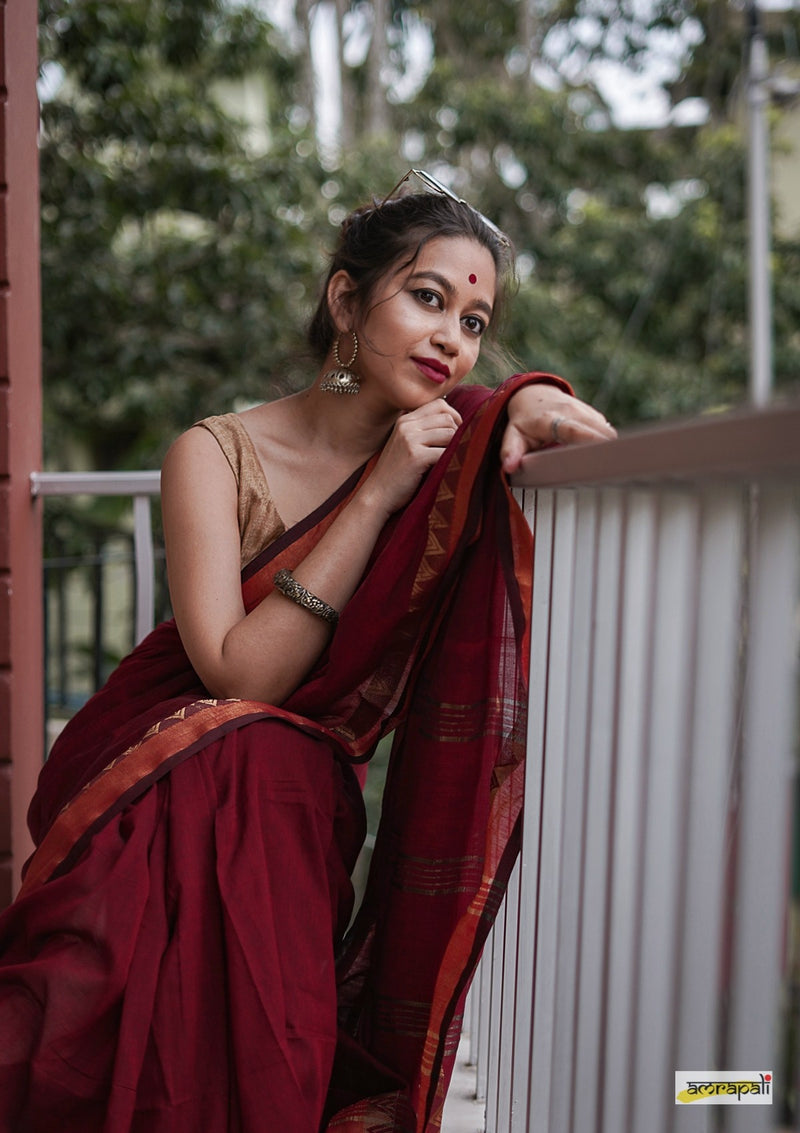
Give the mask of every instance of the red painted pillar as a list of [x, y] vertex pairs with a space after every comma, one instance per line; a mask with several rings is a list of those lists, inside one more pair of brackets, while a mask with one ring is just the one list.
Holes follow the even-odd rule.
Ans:
[[19, 869], [31, 849], [24, 818], [43, 756], [43, 682], [41, 525], [38, 507], [31, 500], [29, 474], [41, 467], [41, 378], [39, 244], [37, 49], [37, 0], [0, 0], [0, 907], [8, 903], [19, 882]]

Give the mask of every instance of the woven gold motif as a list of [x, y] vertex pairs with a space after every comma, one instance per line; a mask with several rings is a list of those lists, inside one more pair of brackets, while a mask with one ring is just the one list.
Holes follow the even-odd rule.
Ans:
[[401, 855], [396, 862], [392, 882], [394, 887], [404, 892], [410, 892], [430, 896], [459, 893], [473, 893], [480, 885], [483, 868], [483, 856], [475, 855], [446, 859], [428, 859]]

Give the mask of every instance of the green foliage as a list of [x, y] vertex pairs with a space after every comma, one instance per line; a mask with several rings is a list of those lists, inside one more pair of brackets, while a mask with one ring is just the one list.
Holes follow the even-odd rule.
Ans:
[[[744, 401], [747, 383], [747, 241], [744, 138], [735, 103], [726, 102], [734, 83], [721, 69], [712, 88], [707, 85], [708, 69], [724, 63], [706, 59], [710, 46], [724, 43], [729, 54], [738, 33], [738, 74], [741, 69], [742, 28], [724, 20], [720, 5], [663, 3], [651, 6], [647, 27], [638, 18], [641, 5], [587, 2], [549, 6], [539, 39], [577, 14], [585, 18], [565, 50], [581, 51], [587, 61], [605, 54], [636, 64], [648, 51], [653, 29], [672, 31], [693, 18], [706, 35], [688, 60], [675, 96], [714, 95], [710, 124], [701, 128], [615, 129], [598, 92], [590, 84], [545, 91], [511, 68], [499, 82], [496, 74], [470, 68], [453, 52], [437, 54], [436, 65], [419, 97], [401, 110], [403, 128], [415, 132], [420, 159], [451, 171], [459, 193], [476, 202], [510, 234], [529, 274], [523, 280], [505, 338], [522, 365], [560, 371], [617, 423], [702, 411]], [[774, 248], [776, 376], [779, 385], [795, 384], [798, 371], [796, 272], [800, 243], [779, 240]], [[446, 4], [426, 4], [438, 40]], [[455, 22], [456, 30], [478, 16], [478, 5], [464, 5]], [[510, 37], [503, 47], [510, 60], [516, 42]]]
[[[292, 73], [274, 41], [274, 30], [253, 12], [206, 0], [202, 4], [160, 0], [127, 0], [122, 6], [98, 0], [49, 1], [42, 13], [42, 61], [59, 65], [65, 75], [56, 96], [44, 103], [41, 157], [46, 452], [50, 460], [67, 468], [75, 441], [99, 468], [156, 464], [170, 438], [200, 416], [230, 408], [237, 398], [260, 400], [305, 380], [298, 372], [300, 313], [313, 301], [309, 291], [320, 264], [315, 244], [309, 237], [323, 174], [310, 141], [288, 128], [278, 84]], [[251, 128], [223, 107], [224, 82], [255, 72], [268, 78], [263, 88], [269, 138], [253, 141]]]
[[[674, 181], [664, 186], [666, 201], [678, 213], [659, 218], [649, 214], [641, 184], [638, 193], [605, 192], [603, 180], [587, 181], [565, 218], [541, 245], [533, 292], [542, 292], [556, 304], [550, 320], [558, 329], [556, 334], [531, 335], [529, 349], [553, 359], [548, 363], [572, 375], [584, 394], [618, 422], [683, 413], [740, 400], [744, 385], [745, 286], [744, 231], [740, 193], [727, 194], [702, 176], [704, 169], [705, 136], [698, 134], [693, 160], [696, 176], [689, 182]], [[726, 160], [738, 166], [741, 160], [740, 145], [733, 140]], [[663, 154], [654, 153], [650, 168], [665, 170]], [[682, 188], [689, 199], [679, 200]]]
[[[721, 2], [656, 2], [643, 20], [641, 4], [583, 0], [533, 6], [535, 27], [526, 26], [520, 0], [391, 3], [392, 57], [401, 58], [409, 15], [426, 20], [435, 47], [434, 65], [422, 89], [410, 101], [391, 103], [392, 135], [371, 138], [359, 116], [356, 148], [335, 158], [315, 151], [313, 108], [303, 103], [302, 58], [257, 8], [213, 0], [46, 0], [41, 5], [42, 62], [48, 77], [62, 76], [56, 94], [43, 102], [41, 154], [46, 452], [51, 465], [68, 468], [74, 459], [100, 467], [153, 467], [174, 435], [204, 415], [300, 388], [315, 372], [302, 340], [326, 247], [344, 210], [388, 189], [412, 162], [438, 172], [508, 231], [520, 255], [521, 284], [502, 340], [521, 366], [557, 370], [618, 423], [730, 404], [745, 398], [747, 244], [743, 139], [728, 99], [741, 66], [741, 29]], [[706, 128], [614, 129], [605, 102], [589, 80], [546, 91], [519, 62], [527, 34], [536, 51], [552, 32], [563, 36], [565, 59], [624, 58], [635, 66], [651, 51], [653, 29], [671, 33], [690, 22], [704, 33], [671, 88], [675, 99], [703, 94], [714, 110]], [[800, 244], [783, 240], [773, 249], [777, 381], [794, 382], [800, 360]]]

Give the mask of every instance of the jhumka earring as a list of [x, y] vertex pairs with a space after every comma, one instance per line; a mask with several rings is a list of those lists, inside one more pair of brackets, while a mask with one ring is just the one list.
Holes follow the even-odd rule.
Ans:
[[352, 355], [348, 362], [343, 363], [339, 354], [339, 338], [334, 339], [333, 350], [336, 367], [325, 373], [320, 387], [320, 391], [337, 393], [356, 394], [360, 392], [360, 378], [351, 368], [355, 361], [358, 351], [358, 338], [353, 330], [353, 344]]

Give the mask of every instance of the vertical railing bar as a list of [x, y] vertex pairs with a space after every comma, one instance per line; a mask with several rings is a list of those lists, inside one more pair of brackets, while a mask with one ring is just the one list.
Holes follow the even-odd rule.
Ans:
[[[717, 1068], [718, 998], [722, 978], [723, 910], [727, 886], [725, 856], [727, 818], [731, 801], [730, 779], [733, 763], [737, 673], [743, 569], [744, 512], [741, 486], [716, 487], [703, 493], [696, 620], [696, 672], [690, 746], [691, 766], [688, 778], [685, 871], [683, 879], [682, 932], [674, 1070], [696, 1071]], [[704, 1107], [690, 1114], [674, 1110], [673, 1127], [677, 1133], [711, 1133], [716, 1107]]]
[[472, 979], [469, 1001], [470, 1005], [469, 1064], [474, 1067], [477, 1076], [480, 1017], [481, 977], [482, 961], [479, 961]]
[[652, 707], [645, 754], [649, 764], [645, 818], [644, 871], [641, 941], [641, 963], [637, 991], [637, 1048], [634, 1077], [633, 1130], [647, 1128], [650, 1133], [664, 1133], [672, 1119], [674, 1034], [678, 965], [681, 849], [685, 843], [684, 788], [688, 767], [687, 753], [694, 660], [692, 654], [698, 530], [697, 494], [681, 488], [663, 492], [660, 511], [654, 617]]
[[134, 499], [134, 555], [136, 567], [136, 591], [135, 624], [136, 642], [141, 641], [154, 626], [154, 613], [155, 565], [152, 530], [151, 503], [149, 496], [137, 495]]
[[491, 969], [491, 996], [489, 1016], [489, 1044], [487, 1064], [486, 1112], [485, 1133], [505, 1133], [497, 1124], [498, 1104], [499, 1070], [502, 1036], [503, 972], [505, 925], [505, 899], [496, 918], [492, 929], [493, 943]]
[[56, 575], [56, 589], [58, 609], [57, 625], [58, 629], [58, 653], [59, 687], [60, 704], [64, 706], [68, 703], [69, 691], [69, 685], [67, 659], [68, 619], [67, 614], [66, 577], [64, 568], [58, 568]]
[[578, 1012], [575, 1074], [573, 1130], [591, 1133], [599, 1126], [602, 1066], [608, 890], [610, 885], [609, 847], [611, 834], [614, 773], [615, 706], [617, 691], [619, 636], [619, 602], [623, 520], [623, 500], [619, 489], [605, 489], [602, 493], [598, 520], [596, 582], [592, 615], [596, 625], [592, 663], [593, 674], [591, 712], [584, 740], [587, 754], [587, 796], [590, 802], [586, 815]]
[[553, 1043], [556, 1024], [559, 913], [562, 897], [561, 870], [566, 734], [569, 694], [568, 685], [569, 643], [571, 636], [571, 606], [573, 587], [576, 500], [574, 492], [559, 489], [556, 494], [547, 686], [546, 728], [539, 875], [531, 1076], [531, 1127], [550, 1131], [552, 1124]]
[[43, 580], [42, 611], [42, 621], [44, 652], [43, 658], [44, 680], [44, 705], [42, 725], [42, 734], [43, 748], [46, 757], [49, 751], [48, 726], [50, 715], [51, 706], [49, 702], [50, 675], [49, 671], [50, 665], [50, 659], [48, 650], [51, 628], [51, 619], [49, 595], [48, 566], [43, 562], [42, 576]]
[[615, 710], [617, 725], [617, 759], [614, 792], [614, 825], [611, 848], [608, 959], [605, 1030], [605, 1068], [600, 1133], [633, 1133], [630, 1122], [630, 1096], [631, 1060], [634, 1053], [634, 1019], [636, 1000], [632, 982], [637, 969], [641, 872], [642, 808], [644, 771], [642, 755], [649, 700], [648, 666], [649, 624], [655, 573], [655, 522], [658, 496], [652, 491], [632, 490], [626, 499], [621, 592], [619, 680]]
[[103, 628], [105, 599], [104, 588], [104, 548], [102, 538], [99, 534], [95, 536], [94, 545], [95, 553], [92, 574], [93, 579], [92, 596], [92, 636], [93, 646], [92, 679], [95, 688], [99, 688], [103, 682], [105, 673]]
[[517, 993], [512, 1091], [511, 1133], [528, 1133], [531, 1080], [532, 1032], [535, 999], [534, 994], [537, 951], [537, 918], [546, 724], [550, 604], [552, 577], [552, 550], [555, 501], [553, 491], [526, 492], [525, 504], [534, 535], [533, 583], [532, 594], [530, 683], [522, 846], [520, 864], [520, 905], [518, 917], [519, 949], [516, 974]]
[[466, 1065], [474, 1067], [475, 1061], [474, 1039], [477, 1022], [477, 1008], [478, 996], [476, 982], [479, 976], [475, 971], [465, 1004], [465, 1025], [467, 1029], [467, 1036], [469, 1041], [466, 1059]]
[[[598, 497], [594, 489], [583, 489], [576, 493], [573, 578], [568, 633], [568, 711], [565, 726], [563, 815], [560, 854], [560, 896], [558, 908], [558, 940], [550, 1133], [569, 1133], [574, 1102], [574, 1054], [576, 1043], [576, 1018], [580, 961], [579, 950], [581, 918], [582, 871], [586, 803], [587, 751], [586, 739], [591, 690], [591, 649], [593, 637], [592, 609], [595, 584], [594, 560]], [[551, 633], [563, 632], [557, 621], [551, 628]]]
[[494, 943], [494, 935], [491, 931], [484, 946], [480, 966], [479, 1005], [479, 1021], [476, 1062], [476, 1100], [485, 1101], [487, 1093], [491, 1002], [491, 974]]
[[[798, 606], [800, 547], [797, 512], [797, 489], [785, 484], [759, 486], [757, 515], [750, 562], [749, 640], [745, 694], [745, 720], [737, 852], [739, 862], [735, 884], [734, 948], [728, 1056], [731, 1070], [752, 1071], [775, 1068], [779, 1048], [776, 1024], [782, 975], [784, 919], [786, 915], [787, 867], [797, 705]], [[727, 1133], [764, 1133], [772, 1124], [773, 1106], [748, 1107], [746, 1119], [732, 1107]]]
[[487, 1129], [486, 1120], [491, 1089], [490, 1076], [491, 1076], [492, 1048], [493, 1000], [495, 992], [493, 979], [496, 942], [496, 921], [490, 933], [483, 955], [483, 972], [482, 1025], [480, 1070], [480, 1087], [477, 1098], [484, 1103], [484, 1129]]
[[510, 877], [504, 904], [504, 926], [502, 993], [498, 1068], [499, 1072], [497, 1092], [497, 1129], [506, 1133], [510, 1126], [514, 1039], [515, 1031], [513, 1023], [516, 1005], [516, 958], [518, 947], [518, 931], [520, 864], [518, 859]]

